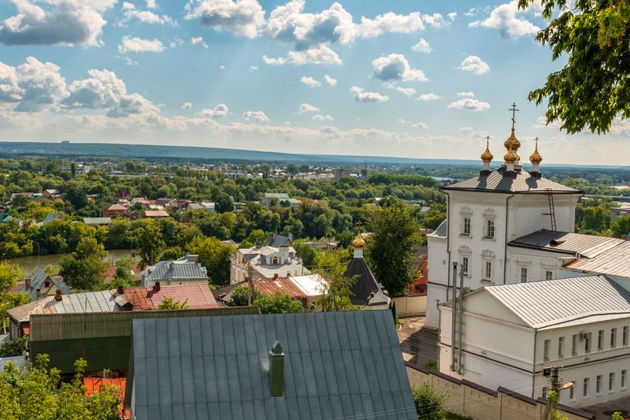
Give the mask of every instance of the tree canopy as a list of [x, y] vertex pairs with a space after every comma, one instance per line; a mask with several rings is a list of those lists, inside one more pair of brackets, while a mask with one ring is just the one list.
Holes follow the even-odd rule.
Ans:
[[[530, 92], [529, 99], [538, 104], [547, 102], [546, 120], [548, 124], [558, 121], [567, 133], [577, 133], [587, 127], [590, 131], [600, 133], [609, 131], [615, 118], [619, 117], [623, 119], [630, 117], [630, 2], [626, 0], [577, 0], [573, 3], [566, 0], [541, 0], [544, 18], [551, 19], [547, 27], [538, 33], [537, 40], [551, 48], [553, 61], [565, 56], [567, 61], [561, 70], [549, 74], [544, 86]], [[535, 0], [519, 0], [519, 6], [524, 9], [530, 6]]]

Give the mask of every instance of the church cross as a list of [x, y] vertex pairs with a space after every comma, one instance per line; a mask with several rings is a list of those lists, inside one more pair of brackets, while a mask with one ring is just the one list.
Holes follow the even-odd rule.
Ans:
[[515, 129], [515, 116], [517, 111], [521, 111], [518, 109], [517, 110], [515, 103], [513, 103], [511, 108], [508, 110], [512, 111], [512, 131], [516, 130]]

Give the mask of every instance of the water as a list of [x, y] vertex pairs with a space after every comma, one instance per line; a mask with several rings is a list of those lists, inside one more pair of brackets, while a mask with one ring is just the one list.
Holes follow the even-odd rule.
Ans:
[[[49, 255], [21, 257], [7, 260], [7, 261], [18, 265], [26, 276], [30, 276], [38, 267], [45, 267], [50, 264], [58, 264], [60, 259], [66, 254], [49, 254]], [[131, 254], [132, 250], [126, 250], [110, 250], [106, 251], [108, 255], [105, 260], [111, 265], [116, 261], [122, 258], [132, 258]]]

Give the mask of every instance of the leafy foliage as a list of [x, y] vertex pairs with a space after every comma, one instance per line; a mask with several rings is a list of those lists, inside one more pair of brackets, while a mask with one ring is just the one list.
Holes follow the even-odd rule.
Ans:
[[96, 239], [92, 237], [86, 237], [79, 242], [75, 252], [63, 257], [60, 261], [61, 268], [60, 273], [63, 277], [65, 282], [75, 289], [88, 290], [97, 289], [102, 285], [104, 278], [104, 274], [107, 264], [103, 259], [107, 255], [102, 244], [98, 243]]
[[165, 244], [162, 238], [160, 229], [155, 223], [147, 222], [136, 231], [135, 243], [138, 245], [136, 251], [141, 260], [141, 264], [146, 265], [154, 265], [159, 259], [164, 249]]
[[270, 297], [262, 295], [254, 301], [254, 305], [259, 307], [262, 314], [279, 313], [294, 313], [305, 312], [306, 310], [305, 306], [300, 302], [291, 298], [287, 295], [278, 293]]
[[5, 295], [10, 289], [16, 285], [18, 281], [22, 278], [22, 273], [20, 269], [17, 265], [4, 261], [0, 262], [0, 296]]
[[168, 296], [163, 299], [158, 306], [158, 310], [173, 310], [188, 309], [189, 305], [187, 300], [183, 301], [176, 301], [173, 297]]
[[0, 347], [0, 357], [9, 357], [22, 355], [24, 351], [26, 351], [28, 344], [28, 336], [24, 336], [14, 340], [5, 342]]
[[215, 238], [195, 237], [186, 248], [191, 253], [199, 256], [199, 261], [207, 270], [210, 280], [215, 284], [219, 285], [229, 282], [230, 276], [230, 258], [235, 249], [230, 245], [226, 244]]
[[[618, 116], [624, 119], [630, 117], [630, 52], [627, 41], [630, 36], [630, 3], [626, 0], [577, 0], [573, 3], [566, 0], [542, 0], [543, 16], [548, 19], [554, 17], [545, 29], [538, 33], [537, 40], [542, 44], [551, 47], [553, 60], [563, 57], [567, 57], [567, 62], [562, 69], [548, 75], [545, 85], [529, 93], [529, 99], [539, 104], [547, 101], [546, 119], [548, 124], [559, 120], [563, 129], [570, 133], [580, 132], [586, 127], [593, 132], [601, 133], [609, 130], [614, 119]], [[519, 7], [526, 8], [535, 0], [519, 0]]]
[[412, 394], [419, 420], [432, 419], [444, 419], [446, 414], [443, 406], [447, 396], [446, 392], [441, 392], [433, 388], [433, 386], [427, 383], [425, 383], [420, 386], [412, 388]]
[[358, 309], [351, 303], [352, 291], [352, 287], [356, 279], [346, 277], [345, 273], [349, 256], [348, 250], [343, 249], [332, 251], [325, 251], [317, 254], [317, 267], [316, 272], [328, 280], [329, 284], [324, 295], [318, 302], [323, 311], [333, 311], [354, 310]]

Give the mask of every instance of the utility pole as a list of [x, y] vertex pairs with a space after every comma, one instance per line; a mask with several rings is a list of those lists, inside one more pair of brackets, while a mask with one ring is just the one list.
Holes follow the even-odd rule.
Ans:
[[569, 382], [561, 386], [560, 387], [559, 372], [559, 366], [551, 366], [553, 367], [543, 369], [543, 376], [548, 376], [551, 388], [551, 390], [555, 395], [551, 398], [547, 397], [547, 405], [543, 416], [543, 420], [552, 420], [552, 414], [555, 410], [559, 400], [560, 395], [560, 391], [571, 388], [575, 385], [571, 382]]

